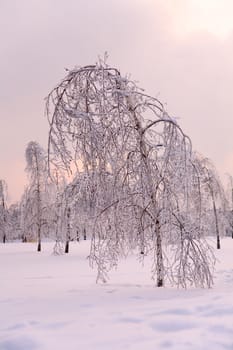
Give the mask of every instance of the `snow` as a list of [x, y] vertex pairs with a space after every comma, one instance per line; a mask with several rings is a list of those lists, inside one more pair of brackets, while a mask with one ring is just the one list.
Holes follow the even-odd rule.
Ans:
[[215, 276], [215, 286], [211, 289], [191, 289], [185, 290], [168, 287], [156, 288], [150, 278], [150, 258], [145, 260], [144, 266], [140, 265], [134, 256], [120, 262], [117, 270], [111, 271], [109, 282], [103, 285], [95, 283], [96, 271], [89, 267], [88, 260], [89, 242], [72, 243], [69, 254], [58, 256], [52, 254], [54, 243], [49, 242], [43, 243], [41, 253], [36, 252], [36, 243], [14, 243], [0, 244], [0, 350], [30, 350], [93, 349], [97, 350], [130, 349], [137, 350], [145, 349], [210, 350], [233, 349], [233, 240], [225, 237], [222, 241], [222, 249], [216, 252], [217, 261]]

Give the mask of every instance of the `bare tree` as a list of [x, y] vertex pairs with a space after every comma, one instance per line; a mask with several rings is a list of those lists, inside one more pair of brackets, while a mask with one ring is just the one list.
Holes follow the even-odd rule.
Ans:
[[230, 175], [228, 175], [228, 181], [227, 192], [227, 196], [229, 204], [228, 213], [227, 217], [228, 217], [229, 226], [228, 231], [230, 231], [230, 233], [233, 240], [233, 177]]
[[8, 214], [6, 201], [7, 193], [7, 186], [5, 181], [4, 180], [0, 180], [0, 230], [1, 234], [2, 242], [5, 243], [7, 238], [7, 220]]
[[8, 210], [8, 234], [9, 238], [13, 240], [16, 239], [21, 239], [22, 237], [21, 222], [20, 207], [19, 203], [13, 203], [15, 204], [11, 204]]
[[62, 174], [60, 174], [56, 169], [46, 181], [45, 193], [43, 193], [43, 199], [45, 203], [46, 209], [43, 215], [44, 220], [45, 224], [46, 235], [50, 238], [55, 240], [54, 254], [62, 254], [64, 251], [63, 227], [64, 220], [63, 211], [63, 197], [64, 189], [66, 185], [66, 182]]
[[[73, 168], [79, 174], [85, 174], [90, 181], [86, 193], [92, 200], [93, 206], [91, 216], [93, 224], [92, 246], [90, 255], [91, 263], [96, 263], [98, 267], [98, 279], [106, 280], [109, 269], [117, 264], [120, 255], [126, 255], [133, 249], [137, 249], [142, 257], [152, 251], [154, 256], [152, 275], [159, 287], [163, 286], [165, 278], [169, 276], [178, 284], [185, 286], [187, 281], [200, 285], [211, 285], [212, 279], [210, 268], [211, 256], [200, 238], [199, 226], [192, 225], [192, 218], [189, 212], [193, 187], [189, 180], [194, 171], [191, 142], [174, 119], [167, 114], [161, 102], [157, 99], [147, 95], [130, 80], [122, 77], [118, 70], [110, 67], [100, 60], [96, 65], [83, 67], [72, 70], [48, 96], [46, 110], [50, 126], [48, 148], [49, 163], [58, 165], [71, 173]], [[164, 253], [164, 248], [176, 242], [178, 237], [178, 244], [174, 262], [169, 261]], [[178, 263], [180, 268], [178, 273], [174, 272]]]
[[44, 213], [45, 211], [45, 201], [43, 200], [43, 196], [45, 192], [46, 182], [46, 174], [47, 170], [45, 153], [41, 146], [36, 142], [32, 141], [28, 143], [25, 154], [26, 155], [27, 167], [26, 169], [29, 175], [30, 183], [28, 187], [27, 194], [27, 201], [24, 208], [27, 212], [27, 215], [29, 219], [29, 225], [31, 229], [36, 229], [36, 234], [38, 242], [37, 251], [41, 251], [42, 228], [45, 223]]
[[[226, 211], [227, 200], [226, 199], [223, 187], [215, 169], [214, 166], [209, 159], [205, 158], [200, 158], [199, 161], [202, 183], [203, 193], [204, 191], [203, 197], [206, 197], [208, 204], [208, 199], [212, 207], [212, 212], [214, 220], [214, 230], [216, 235], [217, 243], [217, 249], [220, 249], [221, 245], [220, 242], [221, 230], [221, 226], [223, 232], [225, 225], [221, 225], [221, 221], [224, 221], [222, 217], [223, 217]], [[210, 207], [207, 203], [207, 210], [210, 212]]]

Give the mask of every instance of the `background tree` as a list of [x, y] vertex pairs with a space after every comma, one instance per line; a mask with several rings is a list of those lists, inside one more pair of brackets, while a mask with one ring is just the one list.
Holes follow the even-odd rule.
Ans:
[[229, 226], [227, 229], [227, 233], [229, 236], [230, 234], [233, 240], [233, 177], [230, 175], [228, 175], [228, 180], [227, 191], [226, 195], [228, 200], [229, 205], [227, 217], [228, 219]]
[[72, 231], [72, 209], [71, 211], [72, 205], [72, 197], [71, 195], [69, 186], [67, 185], [63, 192], [61, 199], [61, 207], [59, 221], [60, 219], [60, 228], [62, 232], [62, 236], [64, 237], [65, 243], [65, 250], [64, 248], [65, 253], [69, 253], [69, 243], [72, 238], [71, 236], [72, 234], [71, 229]]
[[64, 219], [62, 215], [62, 195], [64, 191], [66, 184], [65, 177], [56, 170], [50, 174], [50, 178], [47, 179], [45, 201], [46, 199], [46, 208], [45, 219], [47, 232], [47, 236], [55, 240], [54, 253], [56, 254], [60, 254], [64, 252], [63, 246], [62, 223]]
[[6, 201], [7, 195], [7, 186], [5, 181], [4, 180], [0, 180], [0, 227], [1, 239], [3, 243], [5, 243], [7, 238], [8, 214]]
[[13, 203], [15, 204], [11, 204], [8, 210], [8, 234], [9, 238], [13, 240], [17, 239], [23, 239], [22, 235], [21, 222], [21, 218], [20, 207], [19, 203]]
[[37, 251], [41, 251], [41, 247], [42, 229], [46, 222], [45, 217], [46, 202], [44, 196], [46, 192], [47, 168], [46, 158], [45, 153], [41, 146], [36, 142], [32, 141], [28, 143], [25, 154], [26, 158], [27, 165], [26, 169], [29, 175], [29, 185], [27, 191], [27, 200], [25, 204], [24, 209], [28, 218], [28, 228], [35, 231], [38, 242]]
[[[211, 163], [209, 159], [205, 158], [200, 158], [199, 163], [202, 181], [201, 182], [202, 186], [203, 196], [206, 200], [206, 214], [210, 216], [210, 220], [206, 219], [206, 223], [207, 221], [211, 229], [212, 227], [216, 235], [217, 243], [217, 249], [221, 248], [220, 239], [221, 235], [225, 235], [226, 227], [227, 225], [226, 220], [227, 202], [223, 187], [215, 169], [214, 165]], [[210, 223], [210, 221], [214, 222], [214, 228]]]

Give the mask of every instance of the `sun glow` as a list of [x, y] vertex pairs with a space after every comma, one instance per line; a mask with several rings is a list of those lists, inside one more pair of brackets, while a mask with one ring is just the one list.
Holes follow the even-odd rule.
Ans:
[[166, 2], [159, 0], [161, 5], [165, 8], [171, 20], [174, 32], [180, 36], [186, 36], [193, 33], [200, 32], [206, 32], [222, 39], [227, 38], [233, 31], [233, 0], [167, 0]]
[[189, 13], [187, 20], [187, 28], [191, 31], [199, 30], [203, 31], [207, 31], [215, 35], [223, 38], [227, 36], [232, 32], [233, 28], [233, 0], [190, 0]]

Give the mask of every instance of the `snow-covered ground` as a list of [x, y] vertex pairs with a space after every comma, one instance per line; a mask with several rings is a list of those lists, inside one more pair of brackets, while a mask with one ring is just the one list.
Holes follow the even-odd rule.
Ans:
[[118, 269], [110, 274], [110, 282], [104, 285], [95, 284], [96, 271], [90, 269], [87, 258], [90, 242], [72, 243], [70, 254], [55, 257], [52, 253], [53, 243], [43, 243], [41, 253], [37, 253], [35, 244], [12, 243], [0, 244], [0, 350], [61, 350], [96, 349], [107, 350], [120, 349], [145, 350], [151, 349], [206, 350], [233, 349], [233, 240], [225, 237], [222, 241], [222, 249], [215, 252], [218, 259], [215, 276], [215, 286], [211, 289], [178, 290], [174, 288], [155, 288], [150, 278], [150, 261], [146, 261], [143, 268], [133, 257], [121, 262]]

